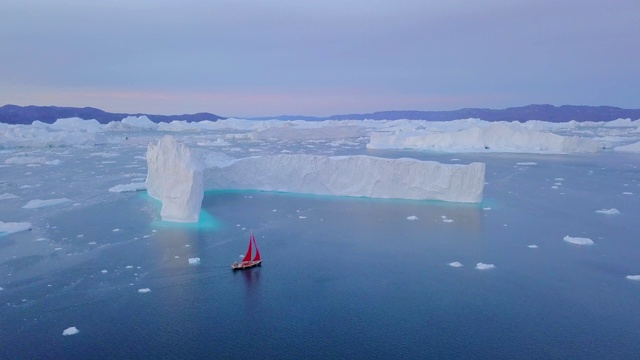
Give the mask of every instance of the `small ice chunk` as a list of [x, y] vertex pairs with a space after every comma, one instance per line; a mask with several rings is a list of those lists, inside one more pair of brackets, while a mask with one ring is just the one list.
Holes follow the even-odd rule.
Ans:
[[620, 214], [620, 213], [617, 209], [613, 208], [609, 209], [605, 209], [597, 210], [594, 212], [598, 213], [610, 215]]
[[515, 164], [518, 164], [516, 165], [530, 166], [537, 165], [537, 163], [535, 162], [519, 162]]
[[455, 261], [456, 262], [452, 262], [448, 264], [449, 266], [454, 267], [461, 267], [464, 265], [459, 262]]
[[450, 223], [454, 221], [453, 219], [446, 218], [442, 220], [442, 221], [446, 223]]
[[495, 265], [493, 264], [487, 264], [480, 262], [476, 264], [476, 269], [481, 270], [487, 270], [495, 268]]
[[558, 189], [559, 187], [555, 185], [550, 187], [553, 189]]
[[5, 194], [0, 194], [0, 200], [5, 200], [18, 198], [19, 197], [15, 195], [10, 193], [3, 193]]
[[640, 275], [627, 275], [626, 278], [630, 280], [636, 281], [640, 281]]
[[57, 205], [63, 203], [70, 201], [69, 199], [65, 198], [58, 198], [60, 199], [55, 199], [43, 200], [37, 199], [29, 201], [26, 205], [23, 206], [23, 208], [28, 209], [40, 208], [41, 207]]
[[117, 228], [116, 228], [111, 231], [116, 232], [118, 232], [122, 230], [118, 228]]
[[537, 245], [533, 244], [532, 245], [528, 245], [527, 247], [533, 249], [537, 249], [538, 247]]
[[131, 269], [134, 267], [130, 265], [128, 265], [127, 264], [126, 269]]
[[490, 207], [484, 207], [483, 210], [488, 211], [493, 209]]
[[0, 233], [7, 233], [7, 234], [24, 231], [32, 229], [31, 228], [31, 224], [28, 222], [4, 222], [0, 221]]
[[565, 179], [561, 177], [558, 177], [553, 180], [557, 181], [564, 181]]
[[107, 270], [103, 270], [102, 269], [101, 273], [105, 274], [109, 272]]
[[147, 293], [152, 291], [148, 288], [142, 288], [137, 290], [139, 291], [137, 292], [142, 293]]
[[300, 215], [299, 218], [301, 219], [305, 219], [308, 217]]
[[624, 192], [621, 194], [626, 195], [633, 195], [633, 193], [631, 192]]
[[0, 287], [0, 291], [5, 290], [1, 287]]
[[200, 258], [196, 257], [194, 258], [189, 258], [188, 260], [189, 264], [193, 265], [197, 265], [200, 264]]
[[564, 241], [574, 244], [579, 245], [591, 245], [595, 243], [589, 238], [577, 237], [576, 237], [564, 236]]
[[418, 217], [414, 215], [410, 215], [412, 216], [409, 216], [405, 219], [409, 220], [413, 220], [411, 221], [416, 220], [418, 219]]
[[76, 327], [70, 327], [66, 329], [65, 329], [62, 334], [63, 336], [67, 336], [74, 335], [80, 332], [79, 331]]

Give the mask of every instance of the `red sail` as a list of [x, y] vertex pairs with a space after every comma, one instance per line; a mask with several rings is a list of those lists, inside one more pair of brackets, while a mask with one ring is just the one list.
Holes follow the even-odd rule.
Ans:
[[[242, 261], [244, 262], [251, 261], [252, 249], [252, 241], [250, 238], [250, 240], [247, 252], [245, 256]], [[253, 237], [253, 236], [254, 235], [250, 236]]]
[[252, 241], [254, 245], [256, 250], [256, 254], [253, 260], [254, 261], [259, 261], [261, 260], [259, 251], [258, 250], [257, 244], [255, 238], [251, 232], [251, 241]]

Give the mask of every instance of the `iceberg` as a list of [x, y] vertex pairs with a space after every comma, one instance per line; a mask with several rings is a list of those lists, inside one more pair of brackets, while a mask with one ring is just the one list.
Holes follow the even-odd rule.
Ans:
[[392, 149], [403, 148], [449, 152], [503, 152], [560, 154], [573, 153], [593, 153], [602, 150], [602, 145], [595, 141], [575, 136], [568, 137], [526, 128], [519, 125], [512, 125], [501, 123], [480, 127], [474, 127], [453, 132], [433, 133], [426, 133], [422, 131], [416, 131], [376, 132], [372, 133], [367, 148], [372, 149]]
[[448, 164], [404, 158], [400, 159], [390, 159], [359, 155], [349, 156], [298, 155], [275, 155], [243, 158], [233, 162], [210, 168], [205, 170], [205, 182], [208, 189], [225, 189], [275, 191], [323, 195], [424, 200], [437, 200], [451, 202], [478, 203], [482, 201], [485, 172], [485, 164], [477, 162], [468, 165]]
[[203, 178], [201, 166], [187, 145], [178, 143], [172, 136], [166, 135], [156, 145], [152, 143], [148, 145], [146, 157], [148, 168], [146, 183], [148, 194], [162, 202], [161, 216], [164, 221], [183, 222], [198, 222], [200, 210], [204, 195]]

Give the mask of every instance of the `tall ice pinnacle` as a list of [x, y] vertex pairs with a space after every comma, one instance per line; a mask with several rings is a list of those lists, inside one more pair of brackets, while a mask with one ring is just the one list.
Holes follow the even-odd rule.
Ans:
[[148, 194], [162, 202], [161, 216], [164, 221], [185, 222], [195, 222], [199, 221], [199, 215], [204, 194], [202, 169], [199, 163], [187, 145], [178, 143], [172, 136], [166, 135], [156, 144], [149, 143], [146, 156], [148, 168], [146, 183]]

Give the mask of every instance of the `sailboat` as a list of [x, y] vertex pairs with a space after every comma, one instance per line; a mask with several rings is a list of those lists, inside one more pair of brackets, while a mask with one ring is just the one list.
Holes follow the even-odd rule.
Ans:
[[[250, 237], [249, 244], [247, 252], [242, 261], [238, 262], [234, 262], [230, 267], [234, 270], [245, 269], [250, 268], [256, 266], [260, 266], [262, 261], [260, 255], [255, 238], [251, 231]], [[255, 253], [256, 251], [255, 257], [251, 261], [252, 253], [252, 247], [255, 247]]]

